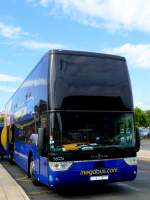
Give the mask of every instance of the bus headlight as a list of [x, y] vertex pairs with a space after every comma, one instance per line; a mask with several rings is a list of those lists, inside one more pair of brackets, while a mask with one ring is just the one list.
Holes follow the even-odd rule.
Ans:
[[64, 171], [69, 169], [72, 164], [72, 162], [49, 162], [49, 166], [51, 170], [56, 171]]
[[130, 157], [128, 158], [124, 158], [124, 161], [129, 165], [137, 165], [137, 158], [135, 157]]

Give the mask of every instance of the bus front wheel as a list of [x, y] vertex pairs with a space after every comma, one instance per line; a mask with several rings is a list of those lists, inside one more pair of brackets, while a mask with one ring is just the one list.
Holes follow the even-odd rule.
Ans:
[[29, 176], [31, 179], [33, 184], [35, 185], [39, 185], [39, 181], [36, 179], [34, 175], [35, 171], [35, 166], [34, 162], [33, 157], [30, 158], [29, 169]]

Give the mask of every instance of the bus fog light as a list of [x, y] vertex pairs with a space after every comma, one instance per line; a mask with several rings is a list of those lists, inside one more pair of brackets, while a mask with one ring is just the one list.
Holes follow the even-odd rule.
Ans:
[[53, 183], [53, 178], [50, 174], [49, 179], [50, 184], [52, 181]]
[[64, 171], [69, 169], [72, 164], [72, 162], [49, 162], [49, 166], [51, 170], [56, 171]]
[[59, 177], [55, 177], [56, 182], [60, 182], [60, 181]]
[[129, 165], [137, 165], [137, 158], [135, 157], [130, 157], [128, 158], [124, 158], [124, 161]]

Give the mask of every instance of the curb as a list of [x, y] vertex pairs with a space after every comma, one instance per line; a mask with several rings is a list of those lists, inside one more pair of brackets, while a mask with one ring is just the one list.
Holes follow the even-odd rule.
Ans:
[[29, 198], [23, 189], [16, 181], [9, 173], [3, 166], [3, 165], [0, 164], [7, 175], [18, 189], [19, 189], [19, 191], [24, 200], [31, 200]]

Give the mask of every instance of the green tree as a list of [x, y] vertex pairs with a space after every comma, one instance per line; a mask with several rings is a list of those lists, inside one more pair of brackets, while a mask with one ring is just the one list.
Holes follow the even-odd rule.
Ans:
[[2, 117], [0, 117], [0, 123], [3, 122], [4, 122], [4, 118]]
[[146, 112], [145, 112], [141, 109], [137, 107], [134, 109], [135, 119], [135, 125], [138, 127], [142, 127], [140, 126], [147, 127], [149, 122], [148, 123], [148, 118]]
[[149, 128], [150, 126], [150, 110], [149, 110], [145, 112], [146, 114], [147, 121], [148, 123]]

